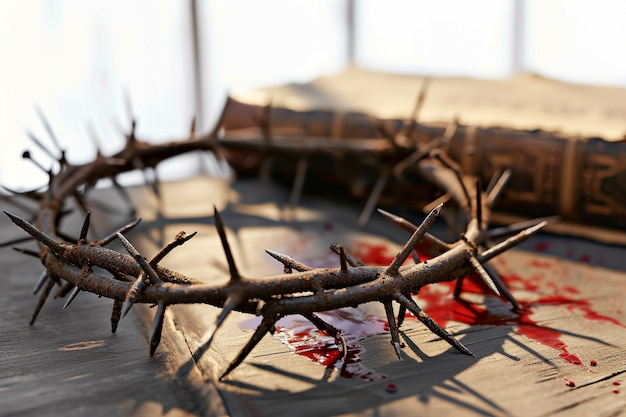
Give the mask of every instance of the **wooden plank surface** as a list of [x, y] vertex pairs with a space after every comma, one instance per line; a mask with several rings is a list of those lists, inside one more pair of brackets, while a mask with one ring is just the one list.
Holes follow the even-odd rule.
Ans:
[[[359, 415], [445, 415], [466, 416], [619, 415], [624, 412], [626, 390], [619, 384], [626, 383], [625, 273], [534, 252], [514, 251], [493, 262], [519, 299], [529, 305], [528, 314], [513, 315], [506, 304], [467, 283], [464, 304], [452, 301], [449, 286], [429, 287], [416, 297], [417, 302], [475, 353], [475, 358], [459, 354], [410, 317], [402, 326], [403, 358], [398, 360], [381, 325], [384, 315], [377, 304], [324, 317], [355, 335], [354, 344], [364, 349], [351, 371], [367, 373], [366, 377], [348, 378], [292, 351], [293, 345], [284, 341], [301, 325], [293, 319], [285, 321], [275, 337], [267, 336], [240, 367], [220, 383], [216, 379], [251, 335], [253, 325], [247, 315], [232, 316], [219, 331], [211, 348], [197, 362], [191, 355], [204, 341], [219, 310], [202, 304], [169, 308], [162, 343], [153, 359], [148, 354], [146, 323], [153, 311], [135, 307], [113, 336], [109, 330], [110, 301], [83, 293], [65, 312], [59, 299], [46, 306], [34, 327], [27, 325], [35, 300], [30, 294], [40, 268], [37, 262], [3, 249], [0, 253], [3, 281], [0, 378], [0, 415]], [[165, 185], [160, 216], [153, 198], [142, 188], [134, 194], [147, 223], [128, 237], [148, 256], [180, 230], [200, 232], [197, 237], [168, 256], [164, 265], [204, 280], [226, 280], [226, 267], [211, 217], [214, 203], [222, 212], [239, 267], [245, 276], [266, 276], [282, 271], [264, 252], [265, 248], [287, 253], [304, 262], [317, 265], [338, 263], [326, 248], [335, 240], [376, 262], [392, 255], [405, 235], [376, 217], [365, 232], [354, 230], [359, 207], [306, 197], [294, 223], [281, 220], [281, 208], [288, 200], [288, 191], [259, 180], [237, 181], [229, 192], [228, 184], [202, 179]], [[547, 246], [566, 257], [619, 266], [624, 249], [541, 235], [524, 247], [545, 251]], [[5, 239], [21, 235], [6, 222], [0, 223]], [[106, 233], [113, 224], [99, 224]]]

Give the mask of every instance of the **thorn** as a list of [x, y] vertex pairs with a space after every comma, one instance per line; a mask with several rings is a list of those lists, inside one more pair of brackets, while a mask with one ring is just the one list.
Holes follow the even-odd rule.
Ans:
[[418, 241], [419, 241], [434, 222], [438, 216], [444, 204], [440, 204], [429, 213], [404, 246], [402, 250], [397, 254], [388, 267], [385, 272], [387, 274], [393, 276], [397, 274], [401, 265], [406, 260], [413, 250]]
[[160, 342], [161, 338], [165, 312], [166, 310], [166, 304], [159, 302], [152, 325], [149, 333], [150, 345], [150, 356], [153, 356]]
[[[346, 360], [348, 352], [347, 344], [341, 330], [324, 321], [317, 315], [313, 313], [305, 313], [301, 315], [308, 320], [313, 324], [320, 330], [323, 331], [332, 337], [341, 344], [342, 354], [341, 360], [342, 362], [341, 373], [343, 373], [347, 365]], [[336, 361], [329, 365], [331, 366], [334, 365]]]
[[187, 236], [183, 230], [176, 235], [175, 239], [160, 251], [149, 263], [153, 268], [166, 256], [175, 248], [182, 245], [191, 239], [198, 233], [194, 232], [188, 235]]
[[432, 156], [440, 162], [446, 167], [453, 171], [457, 179], [465, 197], [467, 206], [471, 207], [472, 202], [468, 191], [463, 179], [462, 175], [461, 170], [457, 164], [444, 153], [440, 152], [436, 152]]
[[60, 160], [60, 158], [53, 154], [53, 152], [42, 143], [31, 131], [27, 130], [26, 133], [30, 140], [53, 160], [58, 161]]
[[127, 293], [125, 299], [123, 303], [122, 312], [122, 317], [125, 317], [133, 305], [138, 294], [146, 285], [144, 279], [146, 278], [142, 272], [135, 281]]
[[[29, 249], [16, 247], [13, 247], [12, 249], [20, 253], [34, 257], [39, 258], [39, 253], [35, 251]], [[32, 238], [28, 238], [29, 240]], [[1, 244], [0, 246], [1, 248]]]
[[30, 325], [33, 325], [48, 297], [51, 291], [55, 284], [55, 281], [52, 279], [48, 279], [39, 298], [38, 302], [33, 313], [30, 321]]
[[122, 310], [123, 302], [119, 300], [115, 299], [113, 305], [111, 316], [111, 332], [114, 333], [116, 332], [118, 325], [122, 315]]
[[534, 226], [544, 221], [548, 223], [556, 222], [560, 220], [560, 216], [551, 216], [547, 217], [539, 218], [533, 220], [525, 221], [520, 222], [509, 225], [496, 228], [487, 231], [487, 237], [490, 239], [496, 239], [504, 237], [510, 236], [530, 227]]
[[227, 239], [226, 234], [223, 223], [221, 217], [218, 212], [217, 208], [214, 206], [215, 225], [226, 257], [229, 268], [230, 273], [231, 281], [237, 281], [241, 280], [241, 277], [235, 263], [231, 250], [230, 246]]
[[392, 301], [388, 300], [383, 303], [385, 310], [391, 336], [391, 343], [399, 359], [402, 359], [401, 350], [401, 345], [399, 337], [398, 328], [393, 309]]
[[394, 296], [396, 301], [403, 305], [433, 333], [440, 337], [447, 342], [454, 348], [463, 353], [473, 357], [473, 353], [468, 349], [448, 332], [440, 326], [429, 316], [411, 299], [401, 294], [398, 293]]
[[117, 235], [118, 238], [129, 253], [138, 263], [151, 283], [151, 284], [156, 285], [162, 284], [163, 282], [156, 271], [152, 267], [148, 262], [132, 245], [122, 234], [118, 232]]
[[48, 271], [44, 270], [41, 274], [37, 281], [37, 282], [33, 290], [33, 294], [37, 294], [45, 284], [49, 277]]
[[476, 177], [475, 189], [476, 197], [476, 208], [475, 210], [477, 222], [479, 230], [483, 230], [482, 207], [482, 186], [480, 176]]
[[79, 241], [87, 238], [90, 222], [91, 212], [87, 211], [84, 219], [79, 238]]
[[357, 227], [364, 228], [368, 223], [372, 213], [373, 212], [382, 192], [387, 184], [390, 175], [390, 171], [389, 167], [385, 167], [381, 172], [369, 195], [365, 205], [363, 209], [357, 222]]
[[505, 298], [512, 304], [514, 310], [517, 311], [523, 310], [520, 305], [510, 292], [495, 270], [487, 263], [482, 264], [484, 269], [490, 276], [494, 282], [497, 287]]
[[77, 287], [74, 287], [63, 307], [64, 310], [68, 307], [78, 294], [80, 291], [81, 290]]
[[493, 187], [488, 187], [487, 193], [490, 207], [493, 207], [495, 204], [502, 191], [508, 182], [512, 174], [512, 169], [505, 169], [495, 182], [494, 182], [492, 178]]
[[3, 212], [11, 219], [11, 221], [31, 235], [33, 237], [54, 251], [58, 255], [63, 255], [67, 249], [65, 247], [58, 243], [52, 238], [44, 233], [40, 231], [34, 226], [25, 220], [18, 216], [12, 214], [6, 211]]
[[29, 160], [42, 171], [49, 176], [51, 175], [51, 170], [47, 169], [43, 165], [33, 158], [30, 152], [30, 151], [27, 150], [23, 152], [22, 157], [23, 159], [27, 159]]
[[476, 273], [480, 276], [483, 281], [496, 295], [500, 296], [500, 293], [496, 285], [489, 274], [485, 270], [479, 261], [474, 257], [476, 256], [471, 256], [469, 260]]
[[477, 260], [481, 263], [484, 263], [489, 260], [524, 241], [531, 237], [548, 224], [548, 221], [542, 221], [536, 225], [528, 228], [490, 248], [484, 251], [477, 256]]
[[341, 244], [335, 243], [330, 244], [330, 249], [337, 255], [341, 256], [341, 251], [343, 251], [345, 257], [348, 264], [353, 267], [365, 266], [365, 263], [344, 249]]
[[342, 272], [346, 272], [348, 271], [346, 255], [343, 246], [339, 246], [339, 250], [340, 254], [339, 253], [340, 261], [340, 267]]
[[118, 233], [124, 235], [136, 227], [142, 220], [141, 218], [137, 218], [137, 219], [119, 229], [115, 232], [109, 235], [103, 239], [93, 242], [99, 246], [104, 246], [116, 239]]
[[36, 106], [35, 109], [37, 114], [45, 129], [53, 143], [62, 155], [60, 160], [65, 163], [65, 153], [58, 140], [52, 129], [50, 124], [39, 106]]
[[295, 270], [299, 272], [304, 272], [314, 269], [298, 261], [287, 255], [282, 254], [265, 248], [265, 252], [285, 266]]
[[[401, 217], [381, 209], [378, 209], [378, 212], [384, 216], [386, 220], [387, 220], [404, 230], [412, 234], [417, 230], [417, 226], [405, 219]], [[433, 245], [442, 253], [450, 249], [450, 245], [446, 243], [429, 233], [424, 233], [424, 240]]]

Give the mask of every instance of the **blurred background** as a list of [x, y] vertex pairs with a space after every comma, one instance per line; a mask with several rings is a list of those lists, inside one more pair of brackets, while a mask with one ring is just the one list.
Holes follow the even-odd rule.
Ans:
[[[626, 25], [622, 23], [626, 3], [608, 0], [444, 0], [437, 2], [422, 0], [320, 0], [310, 1], [264, 0], [127, 0], [35, 0], [29, 1], [7, 0], [0, 3], [0, 184], [20, 190], [45, 184], [47, 177], [20, 156], [26, 148], [33, 150], [33, 156], [47, 167], [51, 161], [28, 140], [28, 131], [45, 143], [52, 143], [37, 112], [44, 113], [72, 163], [84, 163], [95, 156], [95, 140], [106, 154], [114, 153], [124, 145], [123, 132], [129, 132], [131, 115], [137, 117], [137, 137], [157, 142], [186, 136], [195, 114], [199, 131], [209, 130], [217, 117], [228, 92], [295, 82], [306, 82], [323, 75], [331, 75], [350, 67], [397, 73], [488, 78], [508, 78], [520, 72], [531, 72], [555, 79], [585, 84], [626, 86], [626, 62], [621, 49], [626, 38]], [[173, 179], [196, 175], [207, 165], [200, 154], [169, 162], [158, 168], [161, 179]], [[132, 183], [138, 179], [130, 174], [122, 183]]]

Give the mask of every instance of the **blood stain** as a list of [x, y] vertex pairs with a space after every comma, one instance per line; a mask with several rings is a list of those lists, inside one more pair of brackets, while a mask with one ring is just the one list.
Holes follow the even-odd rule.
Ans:
[[567, 379], [565, 379], [565, 382], [566, 386], [570, 387], [574, 387], [576, 386], [575, 382]]
[[[528, 294], [540, 294], [534, 300], [517, 298], [522, 307], [522, 311], [512, 311], [508, 302], [492, 295], [479, 278], [474, 275], [466, 276], [463, 283], [463, 292], [484, 295], [484, 304], [476, 304], [454, 297], [455, 282], [444, 282], [423, 287], [416, 298], [418, 302], [431, 317], [444, 328], [450, 320], [472, 325], [513, 326], [515, 332], [539, 343], [560, 351], [559, 357], [571, 364], [579, 365], [583, 363], [579, 357], [569, 352], [566, 343], [561, 340], [562, 333], [557, 330], [540, 324], [531, 317], [539, 306], [565, 306], [569, 312], [581, 312], [586, 319], [592, 321], [601, 321], [624, 327], [626, 326], [614, 318], [597, 313], [588, 301], [574, 298], [579, 293], [578, 289], [553, 282], [545, 281], [540, 274], [524, 278], [514, 274], [501, 275], [506, 287], [519, 289]], [[356, 255], [367, 264], [378, 265], [388, 265], [393, 258], [386, 246], [360, 243], [354, 249]], [[536, 261], [535, 267], [549, 268], [552, 264]], [[428, 260], [422, 253], [418, 252], [422, 261]], [[409, 312], [406, 317], [413, 317]]]
[[397, 388], [395, 384], [389, 383], [391, 384], [387, 384], [386, 389], [387, 392], [390, 393], [395, 393], [397, 392]]
[[590, 360], [589, 363], [590, 366], [595, 366], [593, 367], [597, 366], [597, 361], [595, 360]]
[[621, 384], [620, 382], [616, 381], [614, 381], [613, 384], [615, 386], [620, 386]]

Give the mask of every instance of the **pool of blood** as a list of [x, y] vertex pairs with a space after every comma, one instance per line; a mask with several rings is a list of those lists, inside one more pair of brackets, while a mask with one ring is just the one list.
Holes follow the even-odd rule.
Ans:
[[[417, 301], [431, 317], [444, 327], [451, 321], [474, 325], [512, 326], [515, 332], [537, 342], [550, 347], [560, 352], [558, 356], [569, 363], [579, 365], [583, 363], [579, 357], [569, 352], [568, 347], [561, 338], [562, 334], [557, 330], [540, 324], [531, 317], [539, 306], [564, 306], [568, 311], [582, 313], [587, 320], [608, 322], [619, 326], [626, 327], [616, 319], [597, 313], [587, 300], [577, 299], [578, 290], [573, 287], [543, 280], [541, 276], [521, 277], [514, 274], [500, 276], [508, 288], [521, 289], [521, 293], [540, 294], [529, 300], [515, 295], [522, 307], [522, 311], [512, 311], [508, 302], [491, 294], [478, 277], [471, 275], [464, 279], [463, 295], [476, 294], [482, 297], [480, 304], [453, 297], [455, 281], [424, 286], [417, 297]], [[386, 377], [363, 366], [360, 359], [364, 349], [358, 342], [368, 335], [388, 332], [388, 325], [386, 321], [365, 313], [358, 309], [349, 308], [318, 313], [324, 321], [342, 330], [347, 346], [346, 365], [341, 360], [343, 352], [334, 338], [319, 330], [301, 316], [290, 316], [277, 321], [275, 338], [289, 346], [292, 351], [326, 367], [340, 369], [342, 377], [374, 380]], [[389, 265], [395, 254], [386, 245], [358, 242], [349, 249], [367, 265]], [[329, 266], [336, 259], [334, 255], [317, 261], [315, 267]], [[531, 262], [534, 268], [550, 268], [551, 263], [536, 260]], [[419, 253], [427, 253], [428, 247]], [[413, 316], [407, 312], [407, 317]]]
[[[512, 274], [500, 276], [508, 288], [521, 289], [520, 294], [533, 294], [533, 299], [516, 298], [522, 307], [522, 311], [512, 311], [508, 302], [492, 294], [477, 276], [472, 275], [465, 277], [463, 285], [463, 294], [479, 294], [482, 298], [482, 303], [475, 303], [453, 297], [455, 282], [446, 282], [423, 287], [416, 298], [421, 307], [439, 324], [444, 327], [451, 321], [474, 325], [513, 326], [514, 332], [559, 351], [559, 358], [576, 365], [582, 365], [580, 358], [568, 351], [568, 347], [562, 339], [562, 334], [557, 330], [536, 322], [532, 317], [537, 307], [546, 306], [562, 306], [572, 313], [581, 313], [586, 320], [608, 322], [622, 327], [626, 326], [614, 318], [597, 313], [588, 301], [576, 298], [579, 292], [576, 288], [554, 282], [544, 282], [541, 276], [525, 278]], [[355, 251], [357, 256], [367, 264], [387, 265], [393, 258], [393, 254], [383, 245], [372, 245], [361, 241]], [[552, 264], [534, 260], [534, 267], [547, 268]], [[409, 312], [406, 317], [412, 317]]]

